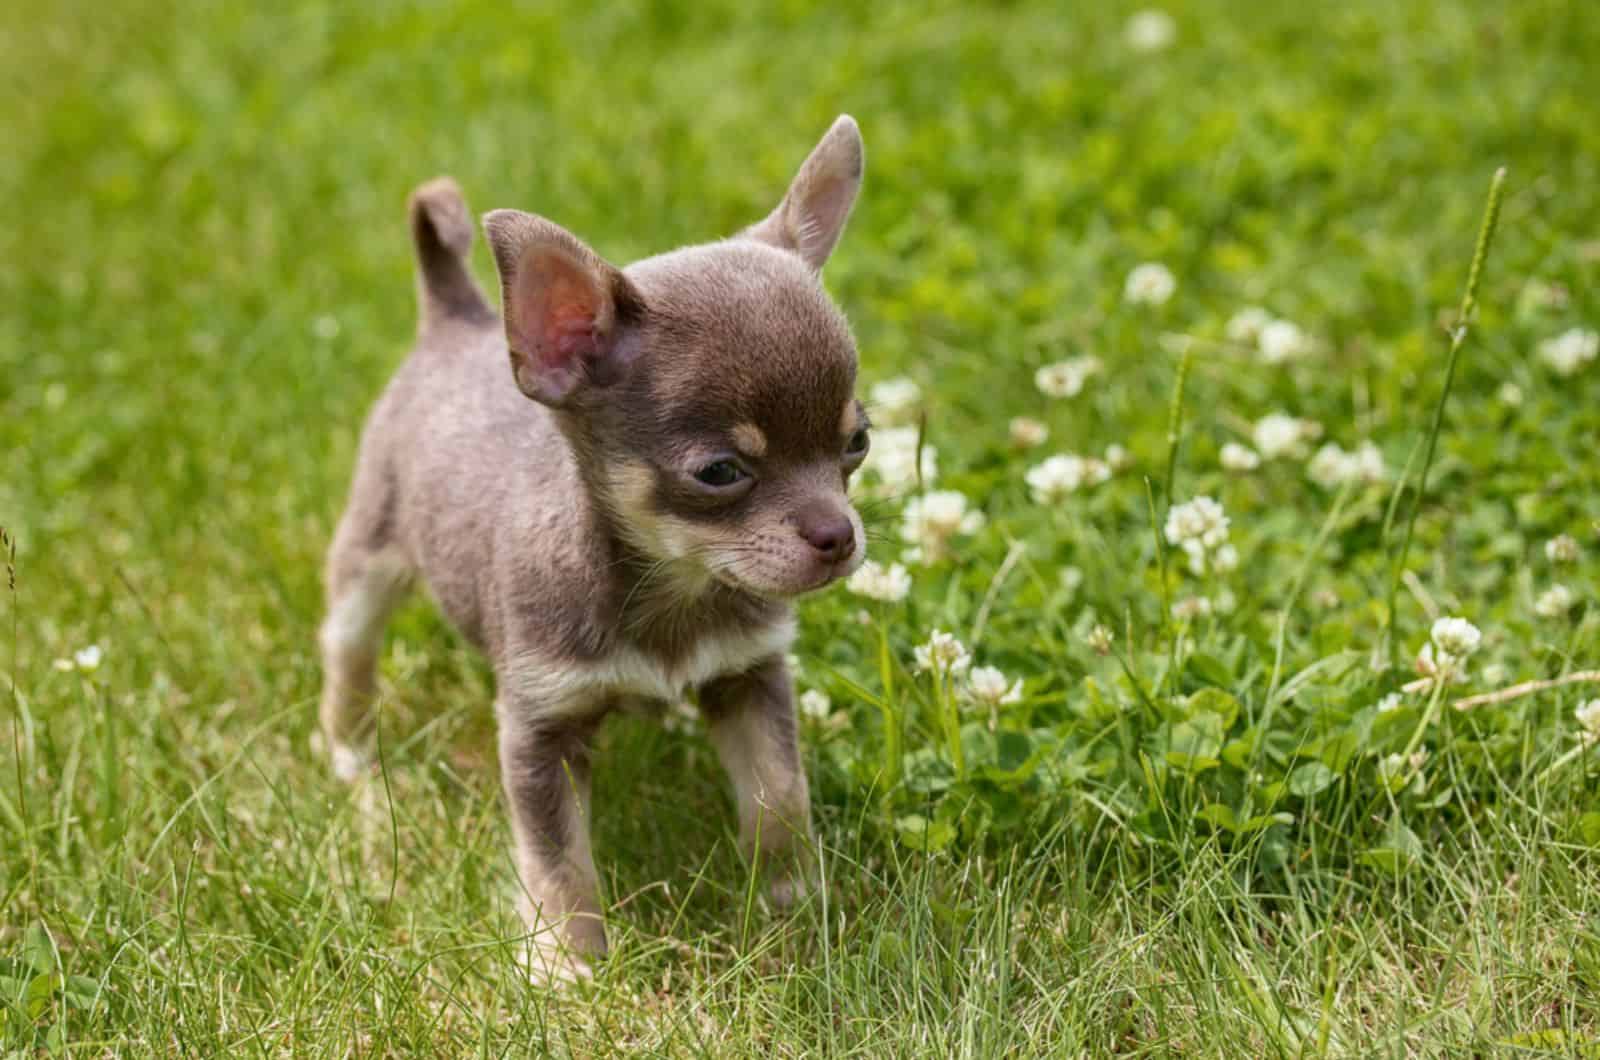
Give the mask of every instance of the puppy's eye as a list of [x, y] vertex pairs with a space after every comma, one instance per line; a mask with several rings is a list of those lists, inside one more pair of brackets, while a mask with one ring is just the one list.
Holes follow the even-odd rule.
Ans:
[[847, 456], [855, 457], [865, 454], [868, 449], [870, 441], [868, 431], [864, 428], [853, 433], [847, 443], [845, 452]]
[[694, 475], [697, 481], [705, 485], [719, 488], [734, 485], [746, 477], [746, 473], [732, 461], [720, 460], [709, 464], [696, 471]]

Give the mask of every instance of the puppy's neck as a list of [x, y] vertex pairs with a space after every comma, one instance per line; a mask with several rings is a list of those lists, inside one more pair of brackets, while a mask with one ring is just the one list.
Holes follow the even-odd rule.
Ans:
[[685, 560], [663, 561], [652, 558], [638, 549], [625, 532], [613, 532], [609, 542], [613, 565], [609, 588], [615, 602], [614, 630], [618, 640], [665, 659], [677, 659], [693, 651], [698, 642], [736, 630], [743, 632], [784, 621], [790, 612], [787, 605], [780, 601], [765, 599], [717, 580]]

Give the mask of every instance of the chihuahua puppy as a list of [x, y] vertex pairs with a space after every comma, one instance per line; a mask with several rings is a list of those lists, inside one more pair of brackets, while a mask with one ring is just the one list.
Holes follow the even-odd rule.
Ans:
[[328, 556], [320, 720], [337, 775], [352, 780], [369, 769], [375, 667], [387, 616], [419, 577], [457, 628], [489, 657], [496, 677], [499, 756], [536, 978], [565, 980], [585, 975], [606, 944], [589, 835], [589, 746], [600, 722], [617, 707], [695, 696], [735, 790], [742, 849], [770, 874], [769, 896], [781, 908], [807, 887], [810, 817], [785, 654], [795, 632], [789, 600], [851, 573], [864, 557], [862, 524], [845, 491], [868, 449], [868, 420], [853, 393], [857, 355], [849, 327], [820, 284], [819, 273], [843, 230], [863, 177], [863, 147], [855, 121], [842, 115], [813, 150], [774, 212], [735, 237], [613, 267], [566, 229], [533, 214], [496, 209], [482, 222], [501, 277], [503, 320], [484, 299], [467, 266], [473, 230], [463, 198], [448, 178], [422, 185], [409, 201], [418, 262], [419, 341], [367, 419], [351, 495]]

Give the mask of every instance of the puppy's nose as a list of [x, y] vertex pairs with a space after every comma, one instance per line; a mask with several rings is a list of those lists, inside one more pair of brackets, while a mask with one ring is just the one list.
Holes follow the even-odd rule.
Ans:
[[801, 537], [826, 560], [833, 563], [841, 562], [849, 558], [855, 550], [855, 537], [853, 524], [848, 517], [836, 512], [803, 516], [799, 521], [798, 529]]

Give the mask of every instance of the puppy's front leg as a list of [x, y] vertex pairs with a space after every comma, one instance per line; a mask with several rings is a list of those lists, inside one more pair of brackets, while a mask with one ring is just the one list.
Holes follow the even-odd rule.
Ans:
[[599, 720], [596, 714], [578, 718], [542, 717], [526, 705], [503, 699], [497, 706], [501, 773], [513, 823], [517, 867], [523, 892], [521, 912], [530, 933], [529, 973], [540, 981], [569, 981], [590, 975], [588, 959], [604, 955], [606, 944], [596, 871], [592, 859], [589, 835], [590, 793], [589, 743]]
[[791, 680], [782, 657], [774, 656], [745, 673], [719, 678], [702, 687], [699, 699], [708, 724], [710, 738], [733, 782], [740, 823], [741, 848], [748, 859], [758, 859], [771, 873], [770, 896], [775, 907], [786, 908], [809, 889], [811, 844], [808, 786], [798, 746]]

